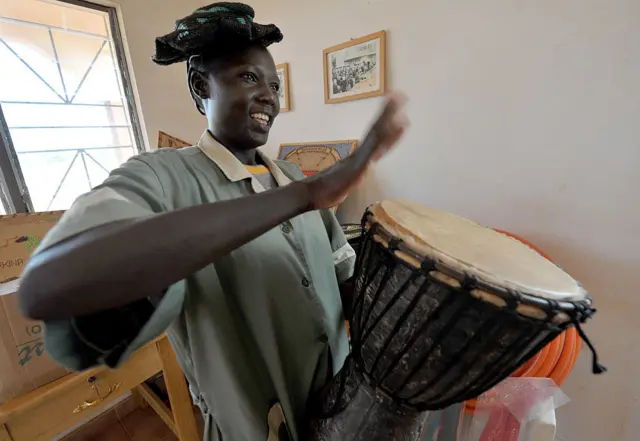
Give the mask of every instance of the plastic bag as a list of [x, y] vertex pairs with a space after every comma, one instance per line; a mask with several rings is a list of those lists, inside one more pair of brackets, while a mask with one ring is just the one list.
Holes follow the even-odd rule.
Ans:
[[566, 394], [549, 378], [508, 378], [492, 389], [478, 397], [474, 414], [465, 413], [462, 417], [458, 429], [457, 441], [553, 441], [555, 437], [555, 410], [570, 401]]

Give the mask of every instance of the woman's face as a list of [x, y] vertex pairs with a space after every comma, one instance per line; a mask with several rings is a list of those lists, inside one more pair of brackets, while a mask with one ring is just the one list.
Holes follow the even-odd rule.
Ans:
[[230, 149], [239, 151], [257, 148], [267, 142], [270, 129], [280, 110], [278, 93], [279, 94], [280, 83], [273, 58], [267, 49], [259, 46], [252, 46], [243, 52], [211, 63], [207, 78], [202, 80], [200, 85], [192, 84], [196, 91], [198, 86], [207, 89], [197, 94], [207, 98], [203, 102], [210, 130], [218, 141]]

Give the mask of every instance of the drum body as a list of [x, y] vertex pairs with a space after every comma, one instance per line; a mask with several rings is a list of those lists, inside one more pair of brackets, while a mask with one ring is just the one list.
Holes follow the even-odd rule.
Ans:
[[[469, 264], [459, 265], [436, 253], [432, 255], [422, 252], [415, 239], [400, 236], [399, 228], [383, 224], [371, 210], [363, 217], [363, 229], [355, 275], [355, 300], [351, 322], [352, 351], [348, 362], [318, 398], [310, 438], [315, 441], [416, 441], [427, 410], [438, 410], [480, 395], [507, 377], [565, 329], [594, 314], [586, 292], [580, 299], [558, 301], [499, 286], [488, 276], [484, 281]], [[576, 293], [583, 294], [576, 281]]]
[[378, 229], [374, 234], [367, 234], [362, 245], [359, 269], [355, 282], [356, 299], [351, 326], [354, 360], [372, 385], [386, 392], [400, 404], [421, 410], [436, 410], [478, 396], [505, 378], [562, 332], [564, 326], [524, 316], [516, 312], [516, 308], [498, 307], [471, 294], [477, 286], [472, 279], [461, 283], [436, 269], [435, 262], [422, 263], [420, 268], [412, 267], [395, 256], [400, 246]]

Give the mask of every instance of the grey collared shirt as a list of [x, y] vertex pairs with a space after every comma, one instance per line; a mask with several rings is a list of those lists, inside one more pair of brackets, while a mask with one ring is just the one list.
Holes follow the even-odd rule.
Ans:
[[[300, 441], [309, 397], [340, 369], [349, 350], [338, 285], [353, 274], [355, 254], [348, 244], [334, 215], [328, 210], [305, 213], [282, 224], [169, 288], [162, 298], [154, 302], [144, 300], [128, 307], [83, 318], [46, 323], [46, 346], [52, 356], [70, 369], [84, 369], [99, 363], [116, 366], [149, 341], [167, 331], [189, 382], [192, 393], [203, 410], [206, 423], [205, 441], [281, 441], [287, 430], [292, 441]], [[178, 150], [165, 149], [136, 156], [114, 171], [102, 185], [77, 200], [42, 242], [40, 250], [78, 233], [114, 221], [141, 217], [191, 206], [246, 196], [265, 189], [234, 156], [205, 132], [197, 146]], [[304, 176], [295, 165], [261, 156], [280, 187]]]

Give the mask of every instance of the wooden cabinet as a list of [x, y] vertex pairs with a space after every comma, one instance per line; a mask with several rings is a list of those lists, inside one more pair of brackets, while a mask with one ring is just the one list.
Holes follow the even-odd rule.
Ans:
[[177, 361], [167, 339], [163, 337], [139, 350], [119, 369], [98, 368], [80, 373], [71, 374], [0, 406], [0, 441], [47, 441], [71, 427], [78, 424], [131, 390], [145, 389], [142, 382], [161, 371], [165, 370], [165, 379], [174, 409], [173, 414], [155, 397], [149, 394], [143, 396], [176, 434], [181, 441], [198, 441], [189, 393], [182, 373], [177, 366]]

